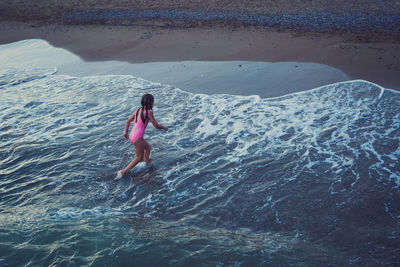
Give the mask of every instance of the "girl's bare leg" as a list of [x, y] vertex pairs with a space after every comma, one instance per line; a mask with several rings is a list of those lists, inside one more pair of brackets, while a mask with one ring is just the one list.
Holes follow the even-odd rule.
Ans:
[[139, 139], [134, 143], [135, 147], [136, 154], [136, 158], [131, 161], [124, 170], [120, 170], [120, 176], [122, 177], [140, 162], [143, 160], [144, 156], [145, 147], [146, 147], [145, 143], [148, 143], [142, 139]]
[[145, 145], [144, 153], [144, 157], [143, 159], [145, 163], [149, 166], [151, 162], [150, 158], [148, 157], [150, 157], [151, 147], [149, 143], [147, 141], [143, 140]]

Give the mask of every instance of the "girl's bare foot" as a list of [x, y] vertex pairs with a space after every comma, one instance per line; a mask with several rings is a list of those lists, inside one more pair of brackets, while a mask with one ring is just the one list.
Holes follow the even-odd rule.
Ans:
[[118, 178], [123, 178], [125, 174], [125, 171], [124, 170], [120, 170], [119, 172], [118, 170]]

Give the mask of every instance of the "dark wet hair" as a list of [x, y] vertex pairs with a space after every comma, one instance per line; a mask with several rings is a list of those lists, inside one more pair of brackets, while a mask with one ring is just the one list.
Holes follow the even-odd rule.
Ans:
[[[148, 114], [149, 110], [152, 110], [152, 106], [154, 102], [154, 98], [153, 95], [149, 94], [145, 94], [142, 96], [141, 103], [141, 108], [137, 110], [136, 115], [136, 121], [134, 122], [137, 122], [138, 114], [140, 109], [140, 116], [142, 120], [143, 123], [145, 123], [148, 118]], [[146, 110], [146, 114], [144, 117], [143, 112], [145, 110]]]

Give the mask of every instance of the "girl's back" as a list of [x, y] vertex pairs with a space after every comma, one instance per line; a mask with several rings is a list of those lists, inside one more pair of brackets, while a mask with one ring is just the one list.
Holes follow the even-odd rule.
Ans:
[[[131, 131], [129, 139], [131, 143], [133, 143], [140, 138], [143, 138], [145, 130], [148, 124], [149, 120], [147, 114], [147, 110], [143, 110], [143, 114], [140, 113], [142, 113], [142, 108], [140, 108], [134, 113], [136, 113], [134, 121], [134, 124]], [[144, 119], [145, 117], [145, 122], [143, 122], [142, 118], [142, 114]]]

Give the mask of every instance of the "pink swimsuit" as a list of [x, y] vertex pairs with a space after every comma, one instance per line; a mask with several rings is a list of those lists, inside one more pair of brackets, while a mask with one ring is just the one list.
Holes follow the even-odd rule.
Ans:
[[[136, 113], [137, 119], [135, 118], [133, 127], [132, 128], [129, 138], [130, 142], [133, 143], [139, 139], [139, 138], [143, 138], [145, 130], [148, 124], [149, 120], [148, 118], [144, 124], [143, 122], [140, 115], [141, 111], [139, 110], [140, 111]], [[143, 116], [146, 116], [146, 110], [143, 111]]]

